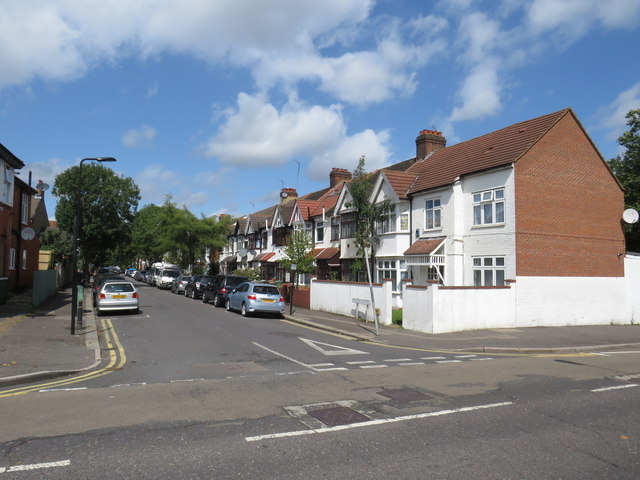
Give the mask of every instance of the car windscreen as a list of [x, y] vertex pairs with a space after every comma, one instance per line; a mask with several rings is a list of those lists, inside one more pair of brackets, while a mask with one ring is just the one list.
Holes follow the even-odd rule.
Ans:
[[253, 288], [253, 292], [257, 294], [274, 295], [278, 295], [280, 294], [279, 290], [275, 287], [272, 286], [256, 285]]
[[169, 277], [173, 277], [174, 278], [180, 276], [180, 272], [178, 271], [171, 270], [167, 270], [163, 272], [163, 276]]
[[128, 283], [113, 283], [111, 284], [106, 284], [104, 287], [104, 292], [108, 293], [131, 292], [135, 290], [132, 284]]

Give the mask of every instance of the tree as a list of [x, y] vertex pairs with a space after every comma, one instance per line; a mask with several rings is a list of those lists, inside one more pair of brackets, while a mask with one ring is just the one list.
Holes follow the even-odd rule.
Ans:
[[82, 227], [78, 237], [78, 242], [84, 263], [85, 280], [88, 277], [89, 264], [102, 264], [108, 257], [108, 252], [119, 245], [128, 243], [128, 232], [140, 199], [139, 189], [131, 178], [118, 175], [100, 164], [89, 163], [82, 167], [82, 191], [78, 192], [79, 166], [71, 167], [56, 176], [52, 194], [59, 198], [56, 210], [56, 215], [60, 228], [73, 235], [76, 202], [79, 200]]
[[[624, 133], [618, 139], [618, 143], [625, 148], [623, 155], [610, 160], [609, 165], [620, 182], [625, 189], [625, 208], [632, 208], [640, 211], [640, 109], [635, 109], [628, 112], [626, 117], [629, 130]], [[640, 223], [633, 224], [625, 224], [626, 249], [630, 251], [640, 252]]]
[[303, 230], [294, 230], [288, 240], [284, 252], [287, 257], [279, 261], [285, 271], [291, 271], [292, 265], [296, 265], [296, 274], [303, 274], [315, 272], [315, 260], [312, 253], [313, 243], [311, 237]]
[[156, 262], [162, 260], [164, 253], [161, 247], [161, 227], [160, 225], [163, 213], [163, 208], [152, 204], [145, 206], [137, 212], [132, 223], [131, 234], [131, 244], [133, 253], [135, 257], [144, 261], [147, 265], [151, 265]]
[[53, 260], [55, 264], [58, 264], [64, 260], [68, 259], [70, 260], [72, 256], [72, 237], [65, 232], [58, 229], [49, 229], [43, 233], [40, 238], [41, 246], [41, 250], [48, 250], [52, 252]]
[[366, 172], [365, 165], [365, 158], [363, 155], [359, 160], [357, 168], [353, 171], [353, 179], [348, 188], [351, 195], [352, 199], [346, 206], [355, 209], [357, 226], [355, 237], [355, 243], [358, 249], [358, 253], [361, 257], [358, 261], [354, 263], [354, 270], [359, 271], [366, 266], [366, 256], [365, 252], [370, 252], [370, 271], [373, 275], [375, 262], [376, 246], [374, 241], [376, 229], [376, 225], [382, 222], [385, 216], [393, 206], [388, 200], [377, 203], [371, 203], [369, 199], [373, 186], [375, 176]]

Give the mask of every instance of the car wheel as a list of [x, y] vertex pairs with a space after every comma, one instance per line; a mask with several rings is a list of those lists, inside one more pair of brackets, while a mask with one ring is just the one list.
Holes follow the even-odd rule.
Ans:
[[206, 297], [206, 295], [207, 294], [203, 293], [202, 298], [202, 303], [206, 303], [204, 304], [208, 303], [208, 301]]
[[243, 303], [241, 307], [241, 316], [246, 317], [248, 316], [248, 312], [246, 308], [246, 305]]
[[213, 299], [213, 303], [214, 307], [220, 307], [220, 303], [219, 299], [217, 295], [215, 295]]
[[227, 311], [231, 311], [232, 310], [231, 308], [229, 299], [227, 299], [226, 302], [225, 306]]
[[196, 292], [194, 288], [192, 291], [192, 299], [194, 299], [195, 301], [196, 297]]

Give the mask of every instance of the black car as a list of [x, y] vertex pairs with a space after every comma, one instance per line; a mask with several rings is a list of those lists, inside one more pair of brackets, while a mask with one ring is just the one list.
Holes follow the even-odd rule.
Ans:
[[231, 290], [242, 283], [249, 281], [247, 277], [231, 275], [217, 275], [214, 282], [212, 282], [206, 286], [202, 295], [202, 301], [205, 303], [211, 301], [215, 307], [221, 307], [225, 305], [228, 294]]
[[194, 275], [185, 287], [185, 297], [190, 297], [194, 299], [202, 298], [203, 291], [206, 285], [210, 283], [215, 277], [211, 275]]

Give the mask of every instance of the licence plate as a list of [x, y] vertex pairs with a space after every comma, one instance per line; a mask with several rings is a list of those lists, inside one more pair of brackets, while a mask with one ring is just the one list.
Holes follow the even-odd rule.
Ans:
[[126, 298], [126, 295], [112, 295], [112, 298], [115, 299], [122, 299]]
[[262, 302], [265, 303], [274, 303], [274, 300], [272, 299], [262, 299]]

